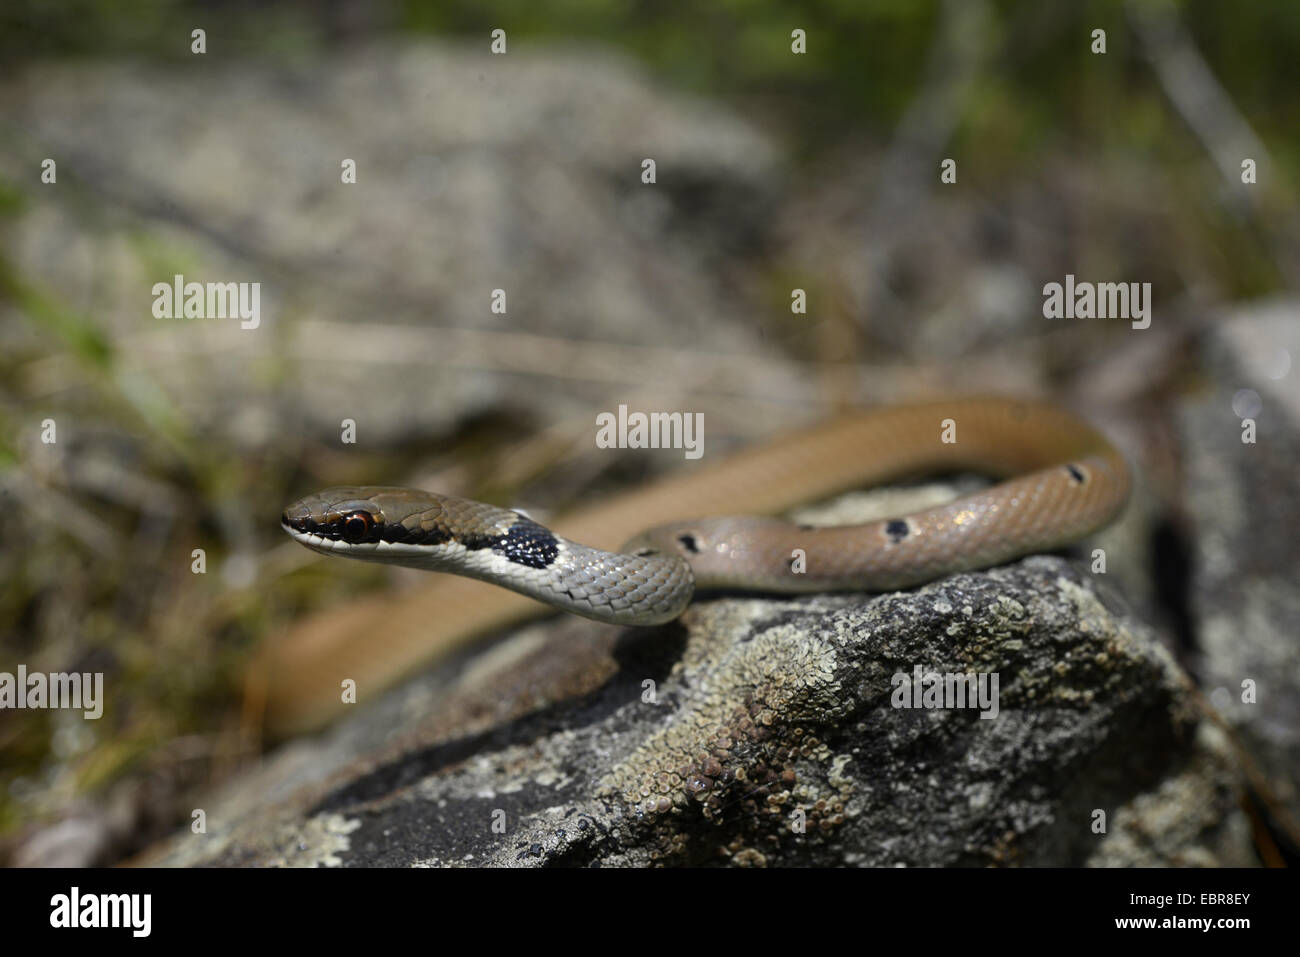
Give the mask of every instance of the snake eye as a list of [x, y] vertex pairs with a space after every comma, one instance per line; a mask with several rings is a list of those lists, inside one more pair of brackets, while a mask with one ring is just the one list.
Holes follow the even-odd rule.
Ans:
[[369, 513], [362, 511], [356, 511], [347, 516], [342, 522], [342, 535], [345, 540], [351, 542], [359, 542], [366, 539], [374, 525], [374, 519]]

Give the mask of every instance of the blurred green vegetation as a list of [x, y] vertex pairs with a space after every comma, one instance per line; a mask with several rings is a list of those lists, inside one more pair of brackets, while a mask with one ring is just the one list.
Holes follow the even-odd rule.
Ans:
[[[190, 30], [205, 27], [210, 52], [274, 58], [324, 51], [394, 33], [487, 41], [491, 29], [506, 28], [514, 50], [531, 43], [593, 43], [635, 55], [670, 84], [714, 97], [758, 97], [786, 110], [781, 120], [815, 142], [891, 129], [914, 94], [944, 4], [938, 0], [718, 0], [705, 4], [668, 0], [380, 0], [283, 0], [272, 4], [245, 0], [8, 0], [0, 6], [0, 69], [13, 69], [30, 60], [51, 57], [139, 56], [154, 59], [189, 58]], [[979, 113], [1015, 113], [1020, 134], [1014, 141], [988, 144], [1011, 152], [1071, 142], [1075, 130], [1089, 125], [1102, 101], [1113, 126], [1159, 141], [1170, 133], [1159, 120], [1166, 111], [1129, 32], [1125, 0], [987, 0], [997, 31], [997, 58], [985, 76]], [[1300, 46], [1300, 4], [1290, 0], [1186, 0], [1174, 4], [1210, 65], [1242, 111], [1289, 169], [1300, 155], [1300, 128], [1294, 123], [1294, 58]], [[1109, 74], [1109, 90], [1080, 79], [1091, 70], [1088, 36], [1094, 27], [1108, 30], [1108, 54], [1123, 65]], [[788, 56], [791, 29], [807, 30], [809, 55]]]
[[[616, 50], [638, 59], [663, 82], [703, 96], [732, 101], [747, 115], [779, 130], [794, 161], [812, 162], [838, 148], [878, 148], [888, 142], [921, 84], [945, 7], [943, 0], [723, 0], [702, 4], [670, 0], [280, 0], [271, 4], [246, 0], [8, 0], [0, 6], [0, 69], [12, 70], [35, 58], [137, 57], [153, 61], [190, 59], [190, 30], [205, 27], [209, 53], [292, 62], [394, 35], [488, 44], [492, 29], [505, 28], [512, 52], [539, 46], [590, 46]], [[1281, 0], [982, 0], [988, 60], [975, 76], [951, 144], [969, 176], [992, 180], [1034, 175], [1040, 155], [1143, 155], [1182, 180], [1174, 191], [1200, 201], [1188, 214], [1210, 229], [1239, 232], [1227, 243], [1222, 286], [1236, 296], [1253, 296], [1276, 289], [1281, 279], [1263, 243], [1204, 194], [1211, 160], [1163, 91], [1131, 27], [1130, 12], [1147, 5], [1175, 8], [1211, 69], [1283, 171], [1300, 170], [1300, 127], [1295, 121], [1294, 59], [1300, 48], [1300, 1]], [[1106, 30], [1110, 69], [1096, 70], [1089, 36], [1097, 27]], [[807, 31], [808, 55], [790, 56], [791, 30]], [[1280, 201], [1291, 207], [1293, 185], [1282, 183]]]

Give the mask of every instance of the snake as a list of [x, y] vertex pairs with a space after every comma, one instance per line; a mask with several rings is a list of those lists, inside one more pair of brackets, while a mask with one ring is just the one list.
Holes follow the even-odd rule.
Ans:
[[282, 513], [281, 525], [296, 542], [324, 554], [459, 575], [493, 583], [571, 613], [615, 625], [654, 626], [673, 621], [690, 605], [697, 591], [789, 594], [854, 591], [885, 592], [918, 586], [959, 572], [983, 569], [1074, 543], [1112, 522], [1126, 505], [1132, 481], [1127, 462], [1103, 434], [1072, 413], [1048, 402], [988, 396], [889, 406], [856, 414], [788, 438], [782, 456], [739, 457], [727, 464], [726, 483], [712, 498], [761, 502], [772, 483], [798, 482], [814, 496], [861, 484], [913, 478], [929, 473], [982, 472], [996, 479], [993, 484], [939, 506], [862, 524], [818, 527], [764, 515], [690, 517], [694, 502], [673, 500], [673, 483], [663, 486], [660, 505], [685, 517], [642, 531], [618, 550], [596, 548], [563, 538], [523, 512], [454, 496], [398, 486], [343, 486], [328, 488], [294, 502]]

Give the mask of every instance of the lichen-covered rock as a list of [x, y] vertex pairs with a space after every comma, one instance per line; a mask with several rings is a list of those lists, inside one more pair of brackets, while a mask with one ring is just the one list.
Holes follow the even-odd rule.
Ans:
[[[911, 592], [874, 596], [819, 596], [787, 599], [718, 597], [697, 602], [677, 625], [621, 633], [587, 622], [563, 620], [523, 630], [464, 667], [444, 668], [397, 692], [313, 745], [299, 745], [235, 787], [211, 811], [208, 834], [180, 836], [152, 859], [165, 864], [534, 865], [732, 864], [736, 865], [1245, 864], [1252, 860], [1233, 775], [1213, 735], [1199, 734], [1200, 719], [1168, 654], [1090, 577], [1059, 557], [1038, 557], [988, 572], [957, 575]], [[997, 697], [978, 708], [899, 708], [898, 675], [912, 675], [923, 672], [996, 675]], [[265, 798], [293, 777], [305, 754], [317, 778], [285, 801]], [[1134, 839], [1162, 819], [1191, 822], [1155, 842]], [[384, 741], [403, 720], [410, 729], [402, 741]]]

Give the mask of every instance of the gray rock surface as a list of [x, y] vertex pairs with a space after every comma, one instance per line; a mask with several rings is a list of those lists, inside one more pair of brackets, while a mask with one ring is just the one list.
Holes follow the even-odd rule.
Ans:
[[[1212, 703], [1234, 725], [1269, 777], [1272, 791], [1300, 821], [1300, 592], [1300, 553], [1295, 544], [1300, 521], [1300, 395], [1296, 385], [1300, 360], [1300, 302], [1280, 301], [1242, 308], [1219, 319], [1210, 330], [1202, 355], [1212, 383], [1198, 400], [1184, 403], [1180, 419], [1193, 558], [1188, 595], [1197, 653], [1193, 666]], [[1243, 419], [1255, 420], [1255, 443], [1243, 443]]]
[[[232, 786], [210, 807], [207, 834], [183, 834], [149, 858], [151, 863], [241, 865], [898, 865], [1250, 864], [1249, 832], [1237, 807], [1239, 787], [1216, 735], [1202, 728], [1179, 669], [1144, 627], [1130, 619], [1106, 588], [1060, 557], [1036, 557], [990, 572], [958, 575], [914, 591], [873, 597], [719, 598], [699, 602], [673, 627], [618, 632], [587, 622], [561, 619], [522, 631], [482, 654], [438, 670], [379, 701], [315, 743], [299, 742]], [[918, 667], [939, 672], [993, 672], [999, 675], [998, 715], [984, 720], [975, 709], [919, 710], [892, 707], [892, 676]], [[1105, 834], [1092, 829], [1098, 811], [1105, 812]]]
[[[37, 65], [0, 85], [0, 182], [9, 198], [1, 253], [37, 294], [82, 316], [114, 347], [120, 376], [146, 378], [194, 429], [258, 450], [284, 432], [286, 422], [336, 435], [343, 416], [357, 420], [372, 443], [436, 435], [496, 406], [585, 416], [593, 399], [636, 379], [647, 366], [647, 347], [673, 347], [683, 382], [718, 394], [807, 395], [756, 333], [748, 305], [725, 280], [721, 267], [756, 246], [780, 181], [778, 152], [766, 137], [728, 112], [654, 86], [627, 60], [591, 51], [516, 52], [504, 57], [447, 44], [378, 47], [292, 66], [215, 58], [199, 67], [98, 63]], [[236, 320], [154, 318], [151, 288], [179, 273], [196, 282], [259, 282], [262, 325], [245, 331]], [[0, 345], [20, 354], [43, 345], [26, 323], [0, 322]], [[77, 366], [61, 358], [40, 370], [49, 383], [67, 383]], [[648, 156], [658, 163], [656, 186], [641, 184], [641, 162]], [[41, 184], [41, 162], [57, 161], [57, 184]], [[490, 311], [493, 289], [506, 290], [506, 315]], [[345, 158], [357, 162], [356, 184], [340, 182]], [[753, 362], [719, 362], [722, 354], [753, 355]], [[405, 377], [410, 389], [375, 387]]]

